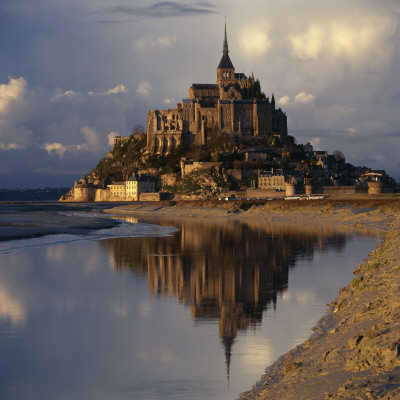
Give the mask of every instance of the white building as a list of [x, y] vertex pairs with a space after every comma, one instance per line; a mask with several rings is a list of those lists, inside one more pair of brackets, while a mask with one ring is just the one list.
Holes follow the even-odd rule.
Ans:
[[128, 200], [138, 201], [141, 193], [150, 193], [155, 192], [155, 181], [151, 178], [146, 175], [142, 175], [132, 174], [134, 175], [125, 182], [126, 194], [127, 201]]

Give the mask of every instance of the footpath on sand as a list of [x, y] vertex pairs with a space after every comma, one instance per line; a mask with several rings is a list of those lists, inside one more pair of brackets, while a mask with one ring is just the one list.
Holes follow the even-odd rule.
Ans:
[[344, 288], [339, 291], [339, 295], [328, 307], [327, 313], [314, 329], [315, 333], [309, 339], [278, 359], [273, 365], [266, 369], [266, 373], [249, 392], [244, 393], [240, 396], [240, 400], [277, 400], [290, 399], [303, 400], [340, 399], [400, 399], [400, 213], [396, 211], [386, 213], [376, 209], [348, 206], [343, 206], [322, 210], [316, 209], [280, 210], [250, 209], [245, 211], [225, 208], [168, 207], [147, 205], [129, 205], [109, 210], [109, 212], [142, 216], [186, 218], [234, 218], [246, 220], [253, 217], [260, 221], [279, 221], [294, 224], [313, 223], [346, 225], [358, 229], [372, 227], [386, 230], [385, 238], [369, 256], [365, 263], [357, 267], [354, 272], [355, 278]]

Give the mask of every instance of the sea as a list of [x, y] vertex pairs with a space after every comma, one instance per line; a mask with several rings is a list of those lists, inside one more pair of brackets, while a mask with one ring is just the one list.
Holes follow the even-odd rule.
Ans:
[[59, 215], [75, 218], [117, 221], [114, 226], [71, 234], [62, 233], [16, 239], [3, 236], [0, 242], [0, 399], [9, 400], [116, 400], [121, 399], [166, 400], [235, 399], [251, 388], [276, 359], [312, 335], [313, 329], [341, 288], [351, 281], [354, 270], [382, 238], [382, 233], [375, 231], [355, 231], [324, 226], [298, 226], [294, 224], [270, 224], [253, 221], [159, 218], [156, 214], [143, 217], [103, 213], [111, 204], [0, 203], [0, 229], [8, 229], [1, 221], [21, 214], [25, 225], [35, 225], [38, 210], [44, 222]]

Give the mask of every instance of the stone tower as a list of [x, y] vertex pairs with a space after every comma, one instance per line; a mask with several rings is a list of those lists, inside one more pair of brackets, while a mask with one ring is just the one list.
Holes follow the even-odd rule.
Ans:
[[230, 84], [235, 84], [236, 82], [235, 73], [235, 69], [230, 59], [229, 54], [226, 27], [226, 22], [225, 24], [224, 36], [223, 49], [223, 54], [219, 64], [217, 68], [217, 84], [220, 88], [225, 87]]

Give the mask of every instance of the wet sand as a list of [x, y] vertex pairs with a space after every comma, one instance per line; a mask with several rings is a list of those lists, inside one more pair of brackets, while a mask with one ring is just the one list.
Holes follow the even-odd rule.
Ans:
[[283, 399], [305, 400], [310, 399], [400, 399], [400, 214], [396, 212], [386, 212], [376, 208], [345, 206], [315, 208], [306, 206], [296, 210], [269, 210], [262, 207], [252, 207], [247, 210], [221, 206], [208, 208], [136, 204], [114, 208], [107, 212], [156, 218], [179, 218], [233, 219], [263, 223], [275, 222], [295, 226], [333, 226], [337, 229], [377, 229], [385, 232], [385, 238], [369, 256], [365, 263], [355, 267], [355, 277], [328, 306], [327, 312], [315, 328], [315, 333], [306, 341], [277, 360], [275, 364], [267, 368], [266, 373], [250, 391], [241, 395], [240, 400]]
[[90, 231], [100, 229], [111, 228], [119, 224], [117, 220], [75, 216], [70, 216], [44, 211], [31, 211], [27, 212], [4, 214], [0, 214], [0, 241], [38, 237], [53, 234], [84, 234]]

